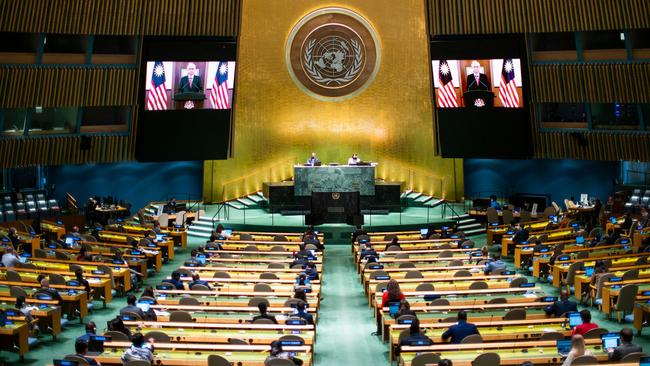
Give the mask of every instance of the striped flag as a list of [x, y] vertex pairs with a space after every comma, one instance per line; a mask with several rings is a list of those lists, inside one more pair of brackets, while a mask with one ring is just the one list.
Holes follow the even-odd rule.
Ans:
[[449, 65], [447, 60], [440, 60], [439, 65], [438, 73], [439, 83], [438, 92], [437, 90], [438, 98], [438, 104], [440, 108], [458, 108], [457, 96], [453, 84], [453, 79]]
[[515, 82], [515, 77], [514, 64], [512, 59], [504, 59], [501, 73], [501, 77], [499, 87], [499, 97], [501, 101], [503, 106], [507, 108], [519, 108], [519, 99]]
[[151, 88], [150, 88], [147, 100], [147, 110], [167, 110], [167, 95], [165, 85], [166, 80], [164, 67], [162, 61], [156, 61], [154, 65], [151, 80]]
[[230, 109], [228, 91], [228, 63], [220, 61], [218, 65], [217, 70], [212, 86], [210, 97], [211, 102], [214, 109]]

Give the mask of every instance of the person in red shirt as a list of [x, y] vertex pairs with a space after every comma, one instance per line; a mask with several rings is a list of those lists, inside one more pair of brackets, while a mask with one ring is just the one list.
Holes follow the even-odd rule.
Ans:
[[589, 310], [585, 309], [580, 312], [580, 315], [582, 320], [582, 324], [575, 327], [573, 331], [572, 335], [576, 335], [576, 334], [584, 336], [588, 331], [594, 329], [598, 328], [597, 324], [591, 322], [591, 315]]
[[[396, 280], [392, 279], [388, 282], [386, 289], [382, 295], [382, 301], [381, 308], [388, 307], [391, 301], [395, 301], [399, 302], [406, 299], [400, 288], [399, 284]], [[381, 317], [377, 317], [377, 331], [371, 334], [376, 335], [382, 335], [382, 326]]]

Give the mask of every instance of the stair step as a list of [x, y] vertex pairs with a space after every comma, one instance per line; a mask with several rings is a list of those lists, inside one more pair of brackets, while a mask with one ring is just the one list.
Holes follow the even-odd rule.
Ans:
[[471, 224], [463, 225], [459, 225], [458, 228], [459, 230], [472, 229], [481, 227], [485, 227], [480, 223], [473, 223]]
[[463, 214], [450, 217], [457, 220], [461, 219], [465, 219], [470, 218], [470, 215], [466, 213]]
[[211, 233], [200, 232], [196, 232], [188, 230], [187, 232], [188, 236], [204, 238], [210, 238], [211, 234]]
[[486, 229], [484, 228], [480, 228], [482, 229], [476, 229], [464, 231], [466, 236], [478, 235], [486, 232]]
[[233, 208], [240, 210], [245, 208], [246, 206], [236, 201], [230, 201], [225, 204]]
[[472, 218], [466, 218], [468, 219], [463, 219], [457, 220], [458, 224], [464, 224], [476, 222], [476, 220]]
[[433, 199], [433, 197], [427, 195], [423, 195], [414, 200], [414, 201], [420, 203], [425, 203]]
[[436, 207], [445, 202], [445, 199], [433, 199], [431, 200], [430, 200], [424, 205], [432, 208]]
[[254, 194], [246, 197], [248, 199], [254, 202], [255, 203], [259, 204], [260, 202], [264, 201], [264, 199], [263, 197], [258, 195], [259, 194]]
[[411, 192], [408, 196], [407, 194], [407, 198], [410, 199], [414, 200], [422, 196], [422, 193], [418, 192]]
[[192, 225], [189, 229], [188, 227], [188, 232], [191, 228], [192, 231], [209, 232], [212, 232], [213, 229], [212, 226], [204, 226]]
[[252, 206], [256, 204], [255, 202], [247, 198], [239, 198], [235, 200], [248, 208], [249, 207]]
[[412, 190], [407, 190], [401, 194], [400, 198], [406, 198], [409, 194], [413, 192]]

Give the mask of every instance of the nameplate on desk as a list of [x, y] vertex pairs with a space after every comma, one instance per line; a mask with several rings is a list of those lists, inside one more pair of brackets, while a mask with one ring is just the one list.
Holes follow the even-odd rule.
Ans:
[[464, 245], [460, 248], [463, 249], [472, 249], [473, 247], [473, 245]]
[[80, 282], [75, 280], [70, 280], [66, 282], [67, 287], [68, 286], [72, 286], [77, 287], [75, 286], [80, 286]]
[[92, 273], [94, 275], [101, 275], [105, 274], [104, 271], [100, 270], [92, 270], [91, 274]]
[[6, 317], [7, 316], [18, 316], [18, 311], [10, 309], [9, 309], [5, 310]]
[[135, 317], [123, 315], [121, 316], [120, 316], [123, 321], [135, 321], [136, 319]]
[[558, 301], [558, 297], [542, 297], [541, 299], [540, 297], [540, 302], [554, 302]]
[[279, 341], [282, 346], [302, 346], [304, 345], [304, 341], [300, 340], [282, 340], [280, 341]]
[[506, 231], [505, 235], [506, 233], [506, 235], [510, 235], [514, 234], [514, 231]]
[[560, 256], [556, 259], [559, 261], [566, 261], [571, 259], [572, 258], [568, 255], [562, 255], [564, 256]]
[[130, 254], [133, 255], [141, 255], [142, 253], [141, 251], [133, 250], [132, 250]]
[[515, 273], [515, 271], [504, 271], [503, 270], [502, 275], [514, 275]]
[[398, 324], [412, 324], [413, 320], [414, 319], [399, 319], [398, 322]]
[[622, 239], [618, 242], [621, 244], [627, 244], [631, 241], [628, 239]]
[[388, 275], [383, 275], [381, 276], [377, 276], [373, 279], [378, 280], [390, 280], [390, 276]]
[[383, 269], [384, 267], [383, 265], [379, 264], [373, 264], [368, 266], [369, 269], [375, 269], [373, 270], [379, 269]]
[[641, 295], [644, 296], [650, 296], [650, 291], [643, 291]]
[[609, 279], [608, 282], [620, 282], [622, 281], [622, 277], [613, 277]]
[[290, 319], [285, 322], [286, 325], [306, 325], [306, 320], [302, 319]]
[[543, 248], [538, 252], [542, 253], [546, 253], [549, 252], [549, 248]]
[[530, 288], [535, 287], [535, 283], [523, 283], [518, 287], [523, 288]]
[[157, 285], [156, 288], [158, 290], [172, 290], [173, 288], [172, 286], [164, 285]]

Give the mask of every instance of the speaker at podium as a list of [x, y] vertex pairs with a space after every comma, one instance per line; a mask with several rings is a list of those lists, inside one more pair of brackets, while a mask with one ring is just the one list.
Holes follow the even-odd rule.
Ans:
[[201, 92], [183, 92], [174, 94], [173, 98], [175, 105], [175, 109], [203, 109], [204, 102], [206, 98], [205, 94]]

